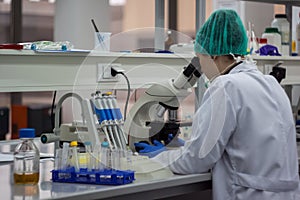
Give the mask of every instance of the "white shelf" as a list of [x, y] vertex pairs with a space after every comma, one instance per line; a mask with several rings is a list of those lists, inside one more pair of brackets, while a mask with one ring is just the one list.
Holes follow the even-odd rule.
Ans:
[[300, 85], [300, 56], [252, 56], [255, 61], [256, 61], [259, 68], [264, 74], [269, 74], [271, 67], [280, 62], [283, 64], [280, 66], [286, 68], [286, 78], [282, 80], [281, 84], [284, 85]]
[[[283, 64], [280, 66], [286, 67], [288, 71], [292, 69], [296, 69], [297, 71], [292, 73], [297, 73], [295, 74], [290, 74], [293, 75], [299, 75], [300, 77], [300, 56], [252, 56], [252, 58], [256, 61], [258, 66], [264, 67], [268, 65], [274, 65], [280, 62]], [[266, 73], [265, 71], [262, 72]]]
[[97, 64], [101, 63], [103, 64], [120, 63], [131, 83], [131, 88], [137, 88], [141, 87], [148, 82], [156, 82], [169, 79], [177, 76], [184, 66], [186, 66], [194, 55], [157, 54], [151, 53], [117, 53], [111, 52], [107, 53], [97, 52], [49, 52], [37, 53], [30, 50], [24, 50], [20, 51], [14, 50], [0, 50], [0, 92], [44, 91], [61, 90], [72, 90], [76, 88], [84, 89], [89, 88], [109, 89], [114, 88], [123, 89], [127, 88], [124, 78], [120, 77], [118, 82], [103, 82], [97, 83]]
[[[97, 83], [97, 64], [120, 63], [126, 74], [129, 78], [132, 89], [136, 88], [145, 87], [146, 83], [158, 82], [176, 77], [185, 65], [186, 66], [194, 55], [190, 54], [166, 54], [144, 53], [120, 53], [110, 52], [106, 53], [98, 52], [48, 52], [38, 53], [28, 50], [16, 51], [18, 50], [0, 50], [0, 92], [48, 91], [58, 90], [89, 89], [126, 89], [127, 87], [124, 77], [120, 77], [118, 82], [103, 82]], [[253, 56], [253, 59], [257, 61], [259, 68], [266, 74], [265, 67], [274, 65], [279, 61], [283, 62], [283, 66], [287, 68], [287, 78], [282, 82], [285, 84], [300, 84], [300, 56], [296, 57], [286, 56]]]

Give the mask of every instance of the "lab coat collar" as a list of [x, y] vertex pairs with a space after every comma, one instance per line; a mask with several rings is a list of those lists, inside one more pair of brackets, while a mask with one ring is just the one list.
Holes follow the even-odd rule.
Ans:
[[255, 63], [246, 63], [244, 60], [243, 63], [240, 64], [235, 67], [231, 70], [230, 71], [228, 74], [233, 74], [241, 72], [251, 71], [253, 70], [257, 70], [257, 67]]

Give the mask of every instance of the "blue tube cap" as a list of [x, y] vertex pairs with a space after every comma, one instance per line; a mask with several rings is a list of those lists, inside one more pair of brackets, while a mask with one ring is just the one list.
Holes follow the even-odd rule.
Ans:
[[31, 128], [21, 128], [23, 129], [19, 129], [19, 138], [34, 138], [35, 136], [35, 129]]
[[105, 148], [108, 148], [109, 147], [109, 143], [106, 141], [105, 141], [101, 143], [101, 146]]

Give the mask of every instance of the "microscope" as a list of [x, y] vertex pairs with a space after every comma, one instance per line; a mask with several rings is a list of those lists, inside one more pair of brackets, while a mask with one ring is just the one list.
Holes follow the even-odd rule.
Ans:
[[[169, 139], [176, 139], [180, 132], [180, 126], [182, 126], [177, 117], [177, 112], [180, 105], [180, 102], [192, 93], [191, 87], [193, 87], [201, 75], [201, 69], [198, 57], [194, 57], [188, 65], [182, 71], [177, 78], [154, 84], [145, 91], [144, 93], [132, 107], [128, 114], [124, 124], [124, 130], [128, 137], [130, 148], [134, 151], [140, 151], [134, 147], [134, 143], [139, 142], [144, 142], [150, 144], [152, 144], [154, 140], [162, 141], [166, 146], [172, 141]], [[168, 119], [164, 119], [166, 115]]]

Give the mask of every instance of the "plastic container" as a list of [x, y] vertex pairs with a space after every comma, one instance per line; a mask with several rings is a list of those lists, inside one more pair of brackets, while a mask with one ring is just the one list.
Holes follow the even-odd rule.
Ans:
[[35, 144], [34, 145], [33, 139], [35, 136], [35, 129], [26, 128], [24, 129], [20, 129], [19, 131], [19, 135], [21, 142], [21, 143], [16, 146], [14, 153], [14, 168], [13, 172], [14, 176], [14, 183], [17, 184], [37, 184], [39, 181], [39, 164], [40, 156], [39, 151]]
[[281, 51], [282, 55], [290, 55], [290, 43], [291, 45], [290, 38], [290, 23], [288, 22], [286, 14], [276, 14], [274, 19], [271, 24], [271, 27], [276, 28], [278, 28], [278, 30], [281, 36]]
[[279, 33], [277, 28], [268, 27], [264, 30], [266, 31], [262, 34], [262, 38], [263, 38], [267, 39], [267, 43], [271, 45], [273, 45], [277, 47], [279, 52], [281, 53], [281, 35]]

